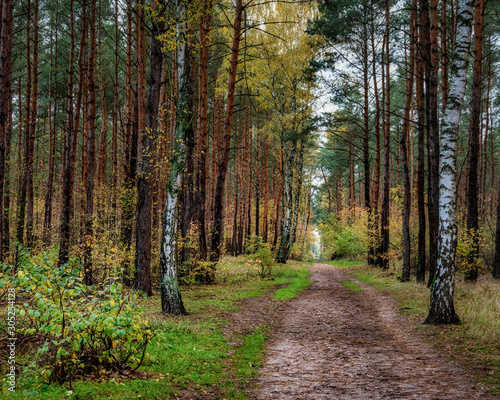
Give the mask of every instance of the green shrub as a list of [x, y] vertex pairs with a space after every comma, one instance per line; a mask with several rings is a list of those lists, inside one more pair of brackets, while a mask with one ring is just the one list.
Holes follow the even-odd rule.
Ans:
[[[18, 298], [17, 313], [20, 318], [17, 334], [28, 341], [37, 343], [36, 362], [31, 367], [40, 366], [42, 377], [49, 382], [59, 382], [70, 381], [81, 375], [96, 373], [103, 369], [127, 373], [136, 369], [145, 361], [149, 359], [146, 348], [154, 334], [147, 321], [141, 317], [141, 311], [134, 308], [135, 294], [125, 292], [122, 285], [111, 281], [107, 284], [100, 287], [90, 287], [83, 284], [79, 266], [70, 263], [62, 267], [57, 267], [55, 259], [46, 252], [37, 258], [29, 258], [26, 253], [21, 252], [17, 272], [4, 281], [5, 285], [16, 289]], [[5, 265], [2, 269], [4, 276], [10, 271]]]
[[330, 259], [339, 258], [347, 258], [354, 257], [367, 252], [367, 235], [366, 220], [363, 219], [366, 214], [361, 213], [351, 220], [345, 222], [331, 218], [328, 222], [320, 225], [320, 229], [323, 247], [323, 251]]
[[258, 236], [254, 236], [251, 240], [249, 245], [245, 248], [246, 258], [248, 259], [248, 263], [259, 270], [259, 274], [261, 277], [270, 276], [275, 257], [268, 243], [263, 243], [262, 238]]

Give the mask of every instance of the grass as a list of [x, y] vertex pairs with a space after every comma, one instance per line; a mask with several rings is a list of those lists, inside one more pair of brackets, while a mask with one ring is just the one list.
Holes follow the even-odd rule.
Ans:
[[[243, 344], [232, 353], [231, 339], [223, 335], [222, 330], [227, 324], [225, 313], [237, 310], [239, 299], [260, 296], [276, 284], [290, 283], [277, 297], [285, 299], [296, 296], [310, 283], [307, 279], [308, 272], [303, 263], [294, 262], [272, 268], [272, 276], [261, 280], [258, 272], [242, 258], [228, 258], [219, 272], [217, 285], [183, 287], [183, 300], [190, 315], [183, 317], [172, 317], [161, 315], [160, 296], [140, 299], [140, 305], [146, 318], [159, 333], [147, 350], [157, 361], [139, 369], [150, 374], [149, 379], [121, 379], [121, 377], [73, 382], [70, 391], [69, 385], [45, 384], [36, 379], [37, 370], [31, 375], [19, 376], [15, 393], [7, 398], [44, 400], [63, 399], [129, 399], [137, 398], [149, 400], [174, 398], [179, 391], [188, 390], [200, 393], [209, 392], [219, 398], [236, 399], [245, 399], [244, 389], [249, 379], [257, 374], [257, 368], [262, 360], [268, 328], [264, 326], [258, 328], [248, 335], [241, 338]], [[5, 394], [0, 380], [0, 399]], [[235, 378], [227, 380], [227, 375]]]
[[[470, 364], [481, 380], [490, 386], [495, 394], [500, 394], [500, 350], [498, 346], [500, 342], [500, 282], [494, 280], [489, 276], [482, 276], [478, 282], [473, 284], [465, 283], [459, 275], [456, 282], [455, 303], [455, 309], [463, 324], [450, 326], [419, 326], [418, 329], [424, 330], [436, 340], [439, 347], [450, 349], [454, 358], [460, 358]], [[349, 267], [349, 271], [361, 281], [372, 285], [377, 289], [385, 291], [396, 299], [400, 312], [409, 316], [419, 323], [424, 321], [429, 308], [430, 293], [425, 284], [416, 283], [414, 278], [409, 282], [402, 282], [396, 277], [400, 272], [397, 265], [386, 271], [364, 265]]]
[[356, 292], [360, 292], [362, 289], [355, 283], [348, 280], [346, 280], [341, 282], [342, 285], [348, 288], [352, 291]]
[[288, 300], [296, 297], [311, 284], [307, 277], [310, 275], [309, 271], [305, 268], [292, 270], [291, 274], [287, 274], [279, 281], [280, 283], [291, 282], [288, 286], [277, 290], [274, 294], [274, 299], [284, 300]]

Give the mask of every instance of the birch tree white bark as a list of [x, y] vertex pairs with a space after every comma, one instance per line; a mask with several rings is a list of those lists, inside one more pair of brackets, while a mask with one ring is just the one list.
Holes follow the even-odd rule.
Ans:
[[173, 142], [174, 146], [171, 164], [171, 171], [166, 190], [166, 200], [163, 218], [163, 225], [162, 240], [160, 252], [160, 281], [162, 313], [177, 315], [186, 314], [178, 282], [178, 272], [177, 247], [179, 200], [182, 174], [185, 166], [186, 151], [185, 146], [186, 134], [193, 119], [188, 104], [190, 85], [190, 64], [188, 60], [188, 43], [186, 35], [188, 34], [187, 9], [187, 2], [183, 0], [177, 0], [176, 13], [179, 20], [176, 37], [177, 43], [177, 65], [178, 89], [176, 103], [176, 111]]
[[452, 63], [448, 102], [443, 114], [440, 135], [441, 146], [440, 169], [439, 228], [439, 237], [437, 269], [431, 290], [430, 308], [425, 323], [432, 324], [444, 324], [457, 323], [459, 319], [454, 308], [454, 300], [457, 236], [456, 211], [456, 182], [457, 172], [456, 165], [457, 141], [460, 116], [465, 92], [467, 75], [469, 51], [473, 18], [473, 8], [474, 0], [460, 0], [457, 18], [457, 34]]

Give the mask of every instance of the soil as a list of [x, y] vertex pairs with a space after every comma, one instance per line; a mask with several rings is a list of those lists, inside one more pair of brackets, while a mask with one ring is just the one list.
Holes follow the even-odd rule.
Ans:
[[[468, 399], [499, 399], [489, 394], [486, 387], [474, 381], [473, 377], [458, 363], [449, 359], [447, 355], [435, 349], [414, 332], [412, 324], [399, 314], [394, 300], [366, 284], [360, 282], [343, 270], [324, 264], [315, 264], [311, 269], [311, 286], [298, 298], [285, 302], [273, 300], [270, 295], [255, 299], [245, 299], [239, 313], [234, 314], [229, 325], [233, 333], [246, 333], [262, 323], [270, 323], [271, 327], [264, 363], [259, 376], [254, 382], [257, 386], [247, 392], [250, 399], [334, 399], [338, 400], [387, 399], [449, 400]], [[357, 283], [363, 291], [355, 292], [340, 283], [347, 280]]]

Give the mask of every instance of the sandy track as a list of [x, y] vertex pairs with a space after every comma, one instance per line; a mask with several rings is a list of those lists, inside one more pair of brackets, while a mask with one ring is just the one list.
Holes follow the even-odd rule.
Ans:
[[[298, 298], [279, 306], [275, 311], [264, 364], [260, 376], [256, 379], [257, 389], [248, 394], [254, 399], [332, 399], [340, 400], [371, 399], [426, 399], [432, 400], [493, 399], [483, 386], [474, 383], [464, 370], [445, 356], [411, 333], [398, 314], [394, 301], [371, 287], [360, 282], [340, 269], [324, 264], [315, 264], [312, 268], [312, 285]], [[345, 280], [350, 280], [359, 284], [362, 292], [354, 292], [340, 284]]]

